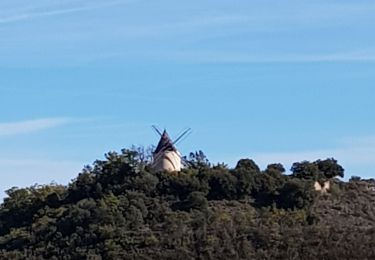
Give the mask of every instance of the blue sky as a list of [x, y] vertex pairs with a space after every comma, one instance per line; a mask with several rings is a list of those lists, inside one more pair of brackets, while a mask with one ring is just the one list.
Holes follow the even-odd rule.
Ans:
[[158, 140], [150, 126], [154, 124], [168, 129], [173, 137], [187, 127], [193, 128], [193, 134], [179, 146], [182, 153], [203, 149], [212, 162], [225, 162], [232, 166], [240, 158], [253, 158], [264, 168], [268, 163], [281, 162], [288, 168], [295, 161], [334, 157], [345, 167], [347, 176], [375, 177], [375, 122], [374, 117], [375, 83], [375, 1], [247, 1], [157, 1], [127, 0], [89, 1], [72, 0], [50, 1], [1, 0], [0, 6], [0, 192], [14, 186], [22, 187], [54, 181], [65, 184], [75, 177], [83, 166], [103, 157], [103, 153], [131, 146], [155, 144]]

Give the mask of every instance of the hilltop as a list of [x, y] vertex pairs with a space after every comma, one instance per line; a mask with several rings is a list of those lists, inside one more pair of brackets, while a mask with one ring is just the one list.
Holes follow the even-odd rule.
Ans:
[[[105, 160], [96, 160], [92, 166], [88, 166], [67, 186], [55, 184], [9, 189], [6, 198], [0, 208], [0, 259], [201, 259], [375, 259], [375, 181], [353, 177], [346, 183], [336, 177], [343, 177], [344, 170], [334, 158], [312, 162], [298, 162], [292, 165], [292, 175], [286, 175], [282, 164], [270, 164], [263, 171], [250, 159], [241, 159], [234, 169], [223, 164], [211, 165], [202, 152], [193, 153], [186, 159], [187, 165], [181, 172], [173, 174], [164, 172], [152, 173], [147, 156], [135, 149], [126, 149], [118, 153], [108, 153]], [[314, 182], [322, 183], [330, 181], [330, 189], [325, 193], [314, 191]]]

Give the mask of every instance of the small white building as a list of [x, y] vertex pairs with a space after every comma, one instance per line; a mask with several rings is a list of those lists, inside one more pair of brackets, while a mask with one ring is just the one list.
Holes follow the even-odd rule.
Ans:
[[322, 193], [327, 193], [330, 189], [330, 181], [328, 180], [326, 181], [321, 184], [321, 183], [317, 181], [316, 180], [314, 184], [314, 188], [316, 191], [320, 191]]

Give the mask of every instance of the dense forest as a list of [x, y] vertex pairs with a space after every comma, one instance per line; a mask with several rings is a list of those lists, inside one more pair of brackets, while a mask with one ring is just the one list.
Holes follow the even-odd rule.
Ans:
[[[0, 259], [205, 259], [375, 259], [375, 181], [352, 177], [347, 183], [336, 177], [343, 177], [344, 169], [333, 158], [312, 162], [305, 161], [294, 163], [290, 174], [286, 174], [282, 164], [270, 164], [263, 171], [251, 159], [241, 159], [233, 169], [223, 164], [211, 164], [202, 152], [191, 153], [186, 160], [186, 166], [180, 173], [170, 174], [165, 172], [151, 173], [149, 162], [149, 156], [140, 149], [125, 149], [119, 153], [107, 153], [105, 159], [95, 161], [92, 166], [86, 166], [68, 186], [55, 184], [9, 189], [6, 197], [0, 207]], [[314, 182], [323, 183], [328, 180], [332, 186], [326, 193], [315, 191]]]

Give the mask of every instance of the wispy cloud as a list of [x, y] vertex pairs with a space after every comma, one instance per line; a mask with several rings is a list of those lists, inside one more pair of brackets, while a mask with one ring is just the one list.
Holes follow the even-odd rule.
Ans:
[[69, 118], [42, 118], [44, 119], [26, 120], [27, 121], [12, 122], [0, 123], [0, 137], [2, 136], [6, 136], [26, 134], [52, 128], [58, 127], [72, 122], [73, 120]]
[[53, 10], [28, 12], [24, 13], [11, 15], [6, 17], [0, 17], [0, 24], [7, 24], [17, 22], [39, 18], [66, 14], [92, 10], [102, 8], [109, 7], [134, 2], [137, 0], [125, 0], [121, 1], [111, 1], [80, 6], [76, 7], [66, 8], [55, 9]]
[[174, 61], [181, 61], [197, 63], [303, 63], [326, 62], [375, 62], [375, 52], [371, 50], [367, 51], [352, 51], [337, 53], [323, 53], [301, 54], [297, 53], [265, 54], [262, 55], [253, 53], [239, 52], [238, 53], [225, 51], [221, 52], [199, 51], [190, 51], [172, 52], [161, 54], [160, 55], [167, 59]]
[[239, 64], [254, 63], [332, 63], [355, 62], [367, 62], [371, 63], [375, 62], [375, 49], [365, 49], [361, 50], [349, 50], [341, 52], [299, 53], [286, 52], [282, 53], [262, 53], [251, 51], [242, 51], [234, 52], [226, 50], [220, 51], [198, 50], [188, 50], [180, 51], [170, 50], [166, 51], [150, 50], [135, 51], [111, 52], [98, 54], [90, 59], [84, 60], [88, 63], [97, 61], [117, 58], [121, 59], [126, 58], [133, 58], [149, 60], [159, 60], [175, 62], [179, 62], [211, 64], [226, 64], [235, 63]]

